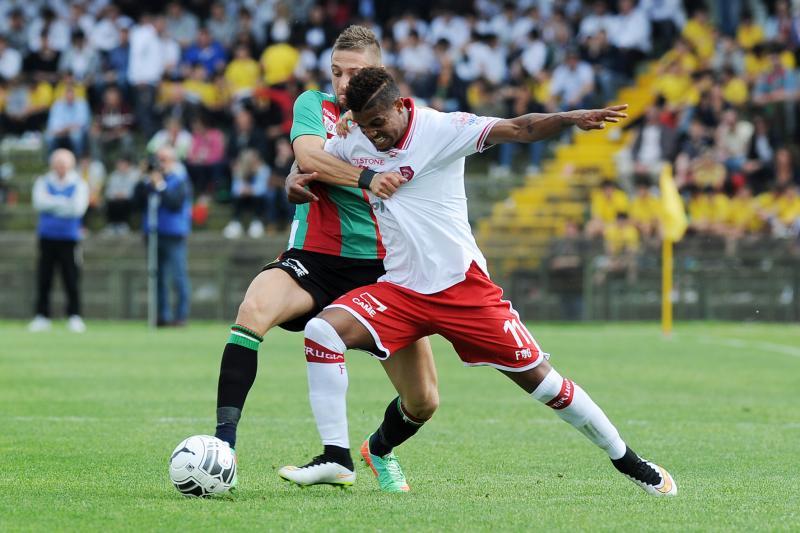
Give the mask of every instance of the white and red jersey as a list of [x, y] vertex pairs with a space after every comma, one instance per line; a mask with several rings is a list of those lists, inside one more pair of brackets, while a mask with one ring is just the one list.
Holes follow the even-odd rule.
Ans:
[[401, 186], [389, 200], [383, 200], [368, 192], [386, 252], [384, 264], [387, 273], [378, 280], [393, 283], [423, 294], [433, 294], [444, 290], [464, 280], [473, 260], [486, 273], [486, 260], [476, 244], [468, 219], [467, 202], [464, 185], [465, 156], [482, 151], [488, 134], [499, 118], [481, 117], [467, 113], [442, 113], [428, 108], [416, 109], [411, 99], [404, 99], [409, 112], [409, 125], [402, 139], [391, 150], [379, 151], [357, 127], [346, 138], [335, 137], [326, 141], [325, 150], [353, 165], [379, 172], [395, 171], [410, 180]]

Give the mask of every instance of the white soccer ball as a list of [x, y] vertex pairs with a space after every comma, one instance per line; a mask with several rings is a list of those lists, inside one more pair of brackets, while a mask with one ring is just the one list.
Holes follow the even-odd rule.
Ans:
[[187, 496], [203, 497], [222, 494], [226, 492], [235, 484], [237, 467], [234, 452], [227, 443], [215, 437], [204, 435], [195, 435], [184, 440], [174, 449], [169, 462], [169, 474], [174, 485], [181, 493]]

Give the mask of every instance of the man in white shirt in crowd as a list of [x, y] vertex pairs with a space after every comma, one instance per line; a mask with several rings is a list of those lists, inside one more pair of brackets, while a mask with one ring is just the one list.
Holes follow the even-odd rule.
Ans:
[[550, 104], [552, 109], [567, 110], [588, 106], [588, 98], [593, 94], [595, 86], [593, 69], [588, 63], [581, 61], [577, 50], [571, 48], [566, 55], [565, 63], [557, 67], [553, 72], [550, 88], [550, 94], [553, 100]]

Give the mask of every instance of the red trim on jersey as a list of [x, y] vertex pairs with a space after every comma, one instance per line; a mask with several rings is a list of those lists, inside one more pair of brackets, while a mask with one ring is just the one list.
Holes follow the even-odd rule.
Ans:
[[305, 340], [305, 354], [307, 362], [323, 363], [330, 364], [336, 364], [345, 363], [345, 358], [343, 354], [332, 350], [321, 345], [307, 338]]
[[377, 259], [381, 259], [381, 260], [385, 258], [386, 252], [385, 248], [382, 243], [382, 238], [375, 214], [371, 207], [369, 197], [366, 190], [362, 189], [362, 194], [365, 200], [370, 206], [370, 215], [375, 227], [376, 237], [377, 251], [376, 249]]
[[409, 119], [407, 128], [402, 137], [397, 142], [393, 147], [400, 149], [406, 149], [411, 139], [413, 132], [415, 113], [415, 107], [413, 99], [409, 98], [402, 98], [403, 105], [409, 110]]
[[490, 121], [484, 128], [481, 133], [476, 144], [476, 151], [481, 152], [487, 137], [491, 131], [491, 128], [495, 125], [497, 121]]
[[311, 202], [307, 218], [307, 232], [302, 247], [306, 250], [340, 256], [342, 248], [341, 222], [337, 205], [330, 199], [326, 186], [318, 184], [312, 184], [310, 188], [318, 198], [318, 202]]
[[571, 403], [574, 395], [575, 385], [571, 380], [564, 378], [563, 380], [561, 389], [558, 395], [545, 404], [554, 409], [559, 410], [568, 407]]

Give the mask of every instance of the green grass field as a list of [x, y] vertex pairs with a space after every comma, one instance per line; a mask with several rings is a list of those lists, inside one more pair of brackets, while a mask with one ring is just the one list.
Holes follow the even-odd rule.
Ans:
[[[670, 468], [680, 487], [677, 499], [652, 499], [614, 471], [604, 454], [492, 368], [464, 369], [446, 341], [434, 339], [442, 401], [435, 418], [398, 451], [413, 491], [406, 495], [383, 495], [366, 467], [359, 462], [357, 484], [347, 491], [324, 486], [301, 489], [280, 481], [275, 472], [281, 465], [309, 458], [319, 447], [306, 395], [306, 376], [300, 336], [275, 330], [262, 345], [259, 375], [248, 402], [239, 433], [240, 489], [234, 497], [212, 500], [184, 499], [169, 483], [166, 464], [173, 447], [187, 435], [213, 432], [217, 370], [228, 327], [220, 323], [193, 323], [189, 329], [151, 333], [139, 324], [90, 322], [86, 335], [69, 334], [61, 323], [50, 334], [30, 335], [22, 323], [0, 322], [0, 530], [299, 530], [303, 531], [650, 530], [800, 530], [800, 327], [795, 325], [679, 324], [673, 340], [663, 340], [655, 324], [573, 325], [532, 325], [532, 330], [561, 373], [579, 382], [607, 412], [632, 448]], [[356, 351], [348, 356], [350, 431], [354, 448], [378, 423], [393, 392], [378, 363]]]

